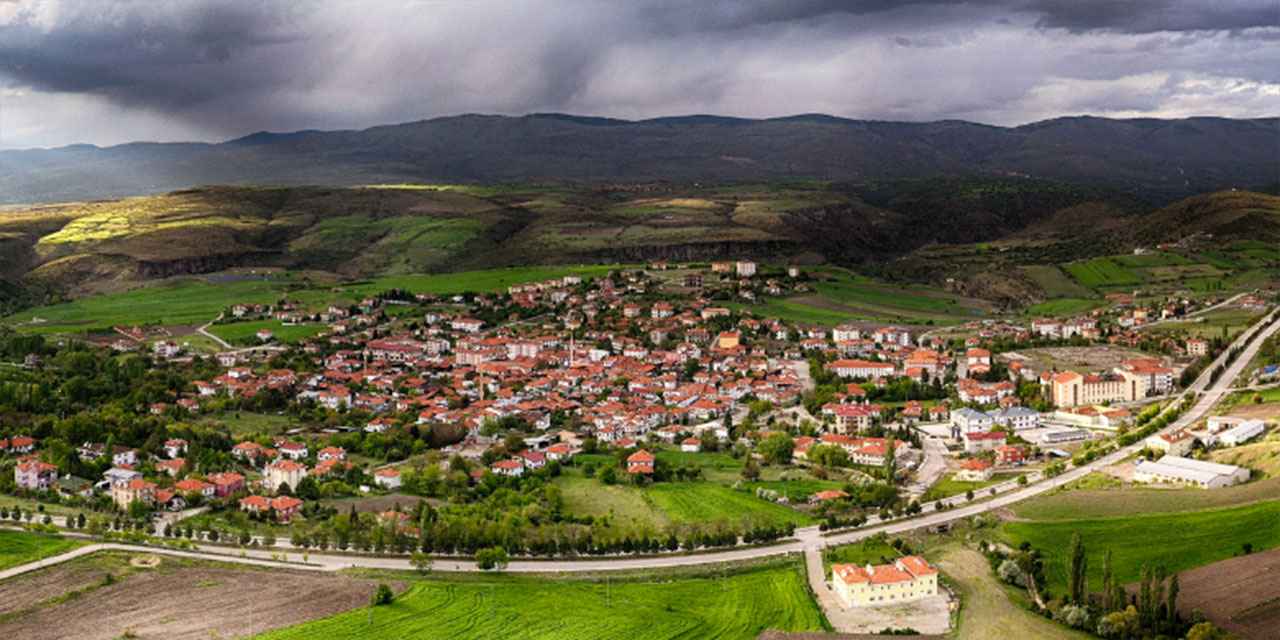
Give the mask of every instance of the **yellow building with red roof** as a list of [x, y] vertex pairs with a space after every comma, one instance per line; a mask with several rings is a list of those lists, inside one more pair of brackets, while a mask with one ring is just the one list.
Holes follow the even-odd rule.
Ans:
[[937, 570], [920, 556], [908, 556], [896, 559], [893, 564], [874, 566], [868, 563], [864, 568], [854, 564], [837, 564], [832, 566], [832, 588], [843, 603], [848, 607], [874, 606], [914, 601], [938, 595]]

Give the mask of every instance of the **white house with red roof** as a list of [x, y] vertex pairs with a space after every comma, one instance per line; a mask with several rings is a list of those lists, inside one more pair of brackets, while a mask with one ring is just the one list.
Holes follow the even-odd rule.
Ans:
[[831, 585], [837, 596], [843, 604], [849, 607], [874, 606], [914, 601], [938, 595], [937, 582], [937, 571], [918, 555], [899, 558], [892, 564], [875, 566], [868, 564], [864, 567], [852, 564], [836, 564], [831, 567], [832, 572]]
[[525, 469], [524, 465], [520, 460], [512, 459], [496, 461], [490, 465], [490, 468], [495, 474], [504, 476], [515, 477], [521, 476]]
[[374, 477], [375, 485], [391, 490], [400, 488], [402, 484], [401, 472], [396, 469], [383, 469], [374, 473]]

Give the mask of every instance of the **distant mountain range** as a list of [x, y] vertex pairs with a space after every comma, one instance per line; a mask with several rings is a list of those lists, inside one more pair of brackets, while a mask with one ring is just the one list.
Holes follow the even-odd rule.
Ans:
[[537, 114], [519, 117], [466, 115], [351, 131], [259, 133], [223, 143], [135, 143], [103, 148], [84, 144], [48, 149], [0, 151], [0, 203], [40, 203], [153, 194], [205, 184], [350, 185], [395, 183], [672, 182], [823, 180], [846, 182], [904, 178], [968, 178], [1025, 177], [1119, 189], [1159, 204], [1195, 194], [1232, 188], [1274, 191], [1280, 168], [1280, 118], [1241, 120], [1214, 118], [1117, 120], [1091, 117], [1060, 118], [1016, 127], [998, 127], [959, 121], [917, 123], [862, 121], [815, 115], [759, 120], [697, 116], [632, 121], [553, 114]]

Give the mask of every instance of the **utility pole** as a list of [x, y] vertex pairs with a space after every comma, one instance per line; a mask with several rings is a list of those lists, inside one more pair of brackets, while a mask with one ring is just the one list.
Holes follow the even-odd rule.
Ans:
[[491, 609], [490, 620], [494, 619], [496, 612], [496, 608], [494, 592], [494, 585], [490, 585]]

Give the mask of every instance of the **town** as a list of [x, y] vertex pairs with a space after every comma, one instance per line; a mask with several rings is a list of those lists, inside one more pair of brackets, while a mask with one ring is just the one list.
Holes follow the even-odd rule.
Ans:
[[[1137, 460], [1108, 470], [1118, 482], [1213, 489], [1250, 481], [1250, 468], [1214, 460], [1269, 430], [1261, 418], [1213, 417], [1178, 430], [1159, 430], [1185, 408], [1180, 393], [1233, 345], [1235, 333], [1193, 334], [1197, 314], [1230, 307], [1254, 314], [1239, 330], [1259, 323], [1273, 303], [1256, 296], [1173, 298], [1137, 304], [1127, 297], [1079, 318], [983, 319], [941, 328], [852, 322], [826, 326], [756, 316], [729, 301], [805, 288], [805, 270], [743, 261], [708, 264], [653, 264], [450, 295], [393, 290], [342, 303], [234, 304], [221, 313], [225, 325], [272, 320], [317, 331], [289, 342], [261, 329], [250, 346], [202, 354], [150, 327], [116, 327], [115, 333], [73, 344], [10, 333], [5, 345], [39, 388], [6, 385], [7, 401], [49, 416], [57, 406], [79, 412], [0, 439], [12, 475], [0, 487], [18, 501], [0, 515], [38, 527], [184, 545], [213, 543], [384, 554], [424, 553], [508, 558], [643, 554], [758, 544], [789, 538], [806, 525], [834, 532], [950, 509], [1027, 486], [1126, 446], [1143, 446]], [[882, 600], [950, 601], [939, 589], [927, 561], [911, 555], [883, 568], [833, 564], [825, 587], [845, 612]], [[652, 488], [634, 513], [616, 513], [615, 487]], [[913, 627], [947, 629], [947, 608], [936, 609]], [[114, 382], [89, 384], [83, 371], [101, 372]], [[1267, 384], [1267, 367], [1259, 366], [1249, 384]], [[1173, 331], [1143, 331], [1156, 318]], [[1276, 358], [1275, 338], [1267, 338], [1264, 353]]]

